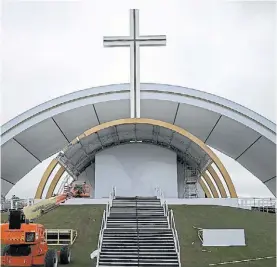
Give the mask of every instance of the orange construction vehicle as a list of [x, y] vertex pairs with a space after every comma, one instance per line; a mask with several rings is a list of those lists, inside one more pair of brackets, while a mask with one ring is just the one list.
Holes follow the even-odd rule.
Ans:
[[45, 230], [44, 225], [32, 223], [25, 219], [25, 216], [23, 212], [19, 210], [11, 210], [8, 223], [1, 224], [1, 242], [2, 246], [5, 245], [2, 250], [1, 261], [1, 266], [31, 266], [38, 265], [48, 267], [56, 267], [59, 261], [62, 264], [66, 264], [70, 263], [71, 257], [71, 252], [68, 246], [63, 246], [60, 251], [57, 251], [49, 248], [45, 239]]

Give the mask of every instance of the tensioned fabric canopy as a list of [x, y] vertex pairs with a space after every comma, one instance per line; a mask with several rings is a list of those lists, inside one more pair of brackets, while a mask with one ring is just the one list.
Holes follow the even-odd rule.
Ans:
[[[242, 106], [223, 98], [197, 90], [178, 86], [159, 84], [141, 84], [141, 117], [159, 120], [174, 124], [185, 129], [210, 146], [233, 158], [257, 177], [275, 194], [276, 178], [276, 125], [260, 115]], [[60, 151], [74, 138], [90, 128], [105, 122], [129, 117], [130, 113], [129, 98], [129, 84], [116, 84], [82, 90], [51, 100], [25, 112], [2, 126], [1, 147], [2, 170], [1, 175], [2, 195], [6, 194], [14, 184], [45, 159]]]

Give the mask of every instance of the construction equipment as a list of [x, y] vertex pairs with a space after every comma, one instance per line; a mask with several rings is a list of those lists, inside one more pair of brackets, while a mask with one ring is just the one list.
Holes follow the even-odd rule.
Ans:
[[72, 229], [46, 229], [46, 241], [49, 246], [53, 245], [58, 246], [69, 245], [73, 245], [77, 237], [77, 231]]
[[84, 182], [83, 184], [77, 183], [76, 182], [72, 184], [70, 191], [72, 195], [72, 197], [79, 198], [88, 198], [90, 197], [91, 187]]
[[24, 213], [20, 210], [10, 210], [9, 222], [1, 225], [1, 242], [4, 246], [1, 257], [1, 262], [2, 266], [29, 266], [38, 265], [48, 267], [56, 267], [59, 261], [62, 264], [68, 264], [71, 260], [71, 252], [69, 246], [64, 246], [58, 251], [49, 248], [46, 239], [46, 230], [43, 225], [39, 224], [31, 223], [25, 217]]
[[67, 200], [68, 196], [66, 194], [62, 194], [48, 199], [44, 199], [38, 202], [33, 205], [24, 207], [23, 210], [23, 212], [26, 218], [30, 220], [34, 220], [56, 208], [62, 203], [63, 203]]

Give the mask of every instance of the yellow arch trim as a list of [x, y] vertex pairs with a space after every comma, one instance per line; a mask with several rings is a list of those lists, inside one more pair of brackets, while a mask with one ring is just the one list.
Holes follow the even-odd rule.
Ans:
[[[226, 169], [220, 160], [214, 152], [202, 141], [184, 129], [175, 125], [165, 122], [158, 120], [143, 118], [131, 118], [125, 119], [116, 120], [104, 123], [91, 128], [78, 137], [78, 139], [81, 139], [92, 134], [104, 129], [114, 126], [125, 124], [148, 124], [163, 127], [169, 129], [178, 133], [186, 137], [195, 143], [205, 151], [210, 157], [218, 168], [222, 175], [227, 185], [229, 191], [232, 198], [237, 198], [237, 194], [235, 188], [231, 179]], [[78, 142], [77, 138], [70, 143], [74, 144]]]
[[208, 188], [204, 182], [203, 183], [202, 176], [199, 180], [200, 185], [202, 188], [207, 197], [208, 198], [212, 198], [212, 196]]
[[203, 173], [202, 176], [204, 180], [205, 180], [209, 187], [211, 191], [214, 198], [219, 198], [219, 195], [217, 191], [215, 186], [214, 185], [212, 181], [208, 175], [207, 173]]
[[46, 198], [51, 198], [53, 194], [57, 184], [59, 181], [61, 177], [64, 173], [65, 172], [65, 168], [62, 166], [61, 166], [58, 171], [55, 175], [50, 185], [46, 195]]
[[219, 177], [213, 167], [210, 165], [207, 169], [208, 172], [212, 177], [216, 184], [222, 198], [227, 198], [227, 194], [222, 182], [221, 181]]
[[54, 158], [48, 166], [43, 175], [39, 184], [35, 195], [35, 199], [41, 199], [44, 189], [49, 178], [49, 177], [58, 163], [59, 162], [55, 159]]
[[[117, 126], [125, 124], [146, 124], [158, 126], [166, 128], [176, 132], [186, 137], [195, 143], [207, 153], [213, 161], [219, 170], [222, 176], [225, 181], [229, 191], [231, 198], [237, 198], [237, 194], [235, 188], [231, 179], [226, 169], [220, 160], [214, 152], [202, 141], [184, 129], [175, 125], [165, 122], [158, 120], [143, 118], [129, 118], [127, 119], [121, 119], [108, 122], [98, 125], [86, 131], [71, 142], [71, 144], [76, 144], [79, 140], [97, 132], [110, 127]], [[43, 190], [46, 184], [48, 177], [44, 182]], [[49, 165], [46, 172], [50, 166]], [[51, 172], [49, 175], [50, 176]]]

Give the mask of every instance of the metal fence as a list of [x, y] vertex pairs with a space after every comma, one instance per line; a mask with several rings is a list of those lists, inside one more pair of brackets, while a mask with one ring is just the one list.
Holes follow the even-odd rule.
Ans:
[[1, 212], [9, 211], [11, 209], [22, 209], [26, 206], [32, 206], [34, 203], [34, 199], [30, 198], [26, 199], [13, 199], [1, 201]]

